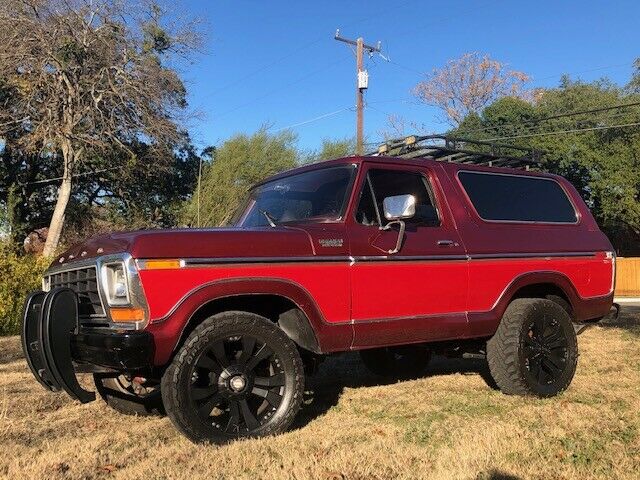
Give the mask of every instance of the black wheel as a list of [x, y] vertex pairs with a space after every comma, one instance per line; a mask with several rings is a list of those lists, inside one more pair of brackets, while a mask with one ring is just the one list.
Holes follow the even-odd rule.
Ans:
[[558, 394], [568, 388], [576, 371], [578, 353], [577, 340], [571, 319], [563, 307], [553, 301], [545, 299], [516, 299], [508, 306], [495, 335], [487, 342], [487, 358], [492, 376], [500, 389], [506, 394], [531, 395], [542, 397], [550, 397]]
[[374, 374], [386, 377], [413, 378], [420, 376], [425, 371], [426, 367], [430, 361], [432, 354], [431, 350], [420, 345], [406, 345], [408, 346], [386, 347], [382, 348], [361, 350], [360, 353], [361, 358], [366, 367]]
[[155, 415], [163, 415], [164, 411], [159, 384], [122, 375], [104, 374], [94, 374], [94, 380], [97, 391], [104, 401], [112, 408], [122, 414], [146, 416]]
[[283, 432], [289, 427], [300, 408], [304, 390], [304, 369], [296, 345], [278, 326], [261, 316], [244, 312], [226, 312], [209, 317], [193, 331], [178, 352], [162, 378], [162, 394], [168, 415], [178, 429], [194, 442], [224, 443], [237, 438], [266, 436]]

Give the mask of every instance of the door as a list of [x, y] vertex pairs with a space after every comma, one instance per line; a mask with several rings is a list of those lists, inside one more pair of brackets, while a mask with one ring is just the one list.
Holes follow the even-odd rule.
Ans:
[[[366, 163], [359, 186], [360, 194], [349, 222], [350, 255], [354, 258], [351, 270], [352, 311], [351, 316], [354, 327], [354, 347], [367, 347], [441, 340], [466, 336], [468, 332], [466, 309], [468, 290], [468, 265], [464, 247], [456, 229], [434, 173], [430, 169], [411, 166], [380, 166]], [[398, 224], [390, 225], [384, 214], [384, 198], [407, 194], [415, 196], [415, 216], [404, 220], [406, 230], [398, 242], [401, 230]], [[400, 249], [396, 253], [392, 253], [398, 244]]]

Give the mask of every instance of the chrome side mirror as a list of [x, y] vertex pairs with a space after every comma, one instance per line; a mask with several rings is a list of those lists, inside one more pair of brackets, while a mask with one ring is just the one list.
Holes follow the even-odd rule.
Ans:
[[407, 194], [388, 197], [384, 198], [383, 203], [384, 215], [387, 220], [391, 221], [381, 228], [383, 230], [389, 230], [393, 224], [397, 224], [400, 226], [397, 240], [395, 248], [388, 251], [389, 254], [394, 254], [399, 252], [403, 243], [406, 226], [404, 220], [414, 217], [416, 208], [416, 199], [414, 195]]
[[397, 195], [384, 198], [383, 203], [384, 215], [387, 220], [394, 221], [412, 218], [415, 214], [416, 206], [416, 199], [414, 195], [407, 194], [403, 195]]

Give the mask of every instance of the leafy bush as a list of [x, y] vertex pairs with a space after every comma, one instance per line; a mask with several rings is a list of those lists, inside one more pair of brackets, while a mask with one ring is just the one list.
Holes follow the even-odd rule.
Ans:
[[50, 259], [28, 255], [24, 256], [18, 256], [6, 242], [0, 242], [0, 335], [11, 335], [19, 333], [21, 322], [23, 303], [28, 293], [40, 288], [42, 274], [50, 262]]

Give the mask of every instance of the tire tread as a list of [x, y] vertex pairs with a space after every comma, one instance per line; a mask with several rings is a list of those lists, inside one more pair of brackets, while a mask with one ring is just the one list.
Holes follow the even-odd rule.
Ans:
[[268, 425], [265, 429], [260, 431], [260, 436], [268, 436], [283, 432], [290, 426], [302, 405], [305, 378], [303, 364], [295, 344], [277, 325], [265, 318], [256, 314], [238, 311], [227, 311], [213, 316], [206, 319], [194, 329], [176, 355], [162, 377], [161, 389], [167, 414], [176, 428], [183, 434], [196, 443], [205, 443], [214, 441], [216, 443], [228, 443], [232, 438], [213, 439], [204, 435], [188, 421], [184, 414], [188, 407], [182, 403], [183, 399], [178, 390], [180, 372], [192, 351], [196, 350], [199, 343], [208, 341], [209, 336], [228, 329], [245, 328], [249, 330], [264, 329], [275, 335], [280, 336], [288, 355], [293, 359], [294, 367], [294, 379], [295, 385], [292, 402], [285, 414], [278, 421]]

